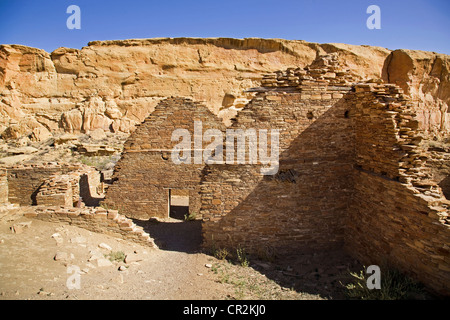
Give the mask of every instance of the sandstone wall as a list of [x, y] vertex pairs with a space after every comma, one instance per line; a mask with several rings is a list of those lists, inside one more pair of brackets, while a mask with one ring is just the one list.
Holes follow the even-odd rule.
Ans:
[[83, 203], [90, 206], [98, 205], [101, 195], [102, 188], [100, 180], [100, 174], [94, 169], [81, 164], [51, 163], [38, 163], [40, 164], [17, 165], [7, 168], [8, 199], [10, 203], [26, 206], [41, 204], [56, 205], [64, 205], [73, 206], [79, 199], [80, 195], [83, 199]]
[[51, 163], [47, 164], [43, 162], [42, 164], [30, 165], [18, 165], [8, 168], [8, 185], [9, 191], [8, 198], [10, 203], [17, 204], [24, 206], [37, 205], [36, 196], [40, 187], [44, 184], [45, 180], [54, 175], [61, 175], [79, 169], [80, 165], [61, 164]]
[[417, 196], [414, 192], [398, 182], [394, 181], [363, 171], [355, 171], [354, 176], [355, 189], [353, 199], [353, 210], [350, 210], [350, 214], [346, 232], [346, 250], [366, 265], [375, 264], [382, 266], [388, 265], [396, 267], [437, 292], [446, 295], [450, 293], [449, 243], [450, 239], [448, 226], [442, 224], [435, 218], [436, 210], [429, 207], [433, 204]]
[[88, 132], [95, 129], [129, 133], [150, 114], [159, 101], [172, 95], [190, 97], [205, 104], [212, 112], [223, 117], [226, 123], [253, 97], [244, 91], [258, 85], [261, 78], [261, 74], [291, 67], [295, 68], [308, 66], [320, 54], [337, 53], [344, 64], [363, 79], [383, 77], [386, 82], [397, 84], [415, 100], [420, 101], [418, 116], [422, 126], [435, 135], [449, 128], [449, 56], [440, 54], [409, 50], [396, 50], [392, 52], [385, 48], [339, 44], [319, 44], [302, 41], [277, 39], [181, 38], [159, 38], [155, 39], [108, 41], [94, 41], [81, 49], [59, 48], [50, 54], [42, 50], [19, 45], [0, 45], [0, 91], [2, 95], [0, 102], [0, 132], [5, 140], [26, 136], [35, 141], [44, 141], [59, 131], [74, 132]]
[[33, 140], [44, 140], [58, 131], [75, 132], [88, 132], [98, 128], [108, 131], [129, 133], [153, 111], [158, 102], [170, 96], [186, 96], [202, 102], [215, 114], [221, 113], [226, 119], [234, 115], [251, 96], [243, 92], [258, 85], [262, 74], [290, 67], [306, 66], [314, 60], [317, 54], [336, 52], [363, 77], [379, 77], [385, 60], [390, 51], [383, 48], [337, 44], [319, 44], [302, 41], [290, 41], [279, 39], [238, 39], [216, 38], [206, 39], [184, 38], [163, 38], [159, 39], [112, 41], [96, 41], [81, 49], [59, 48], [50, 54], [43, 50], [17, 45], [0, 45], [0, 91], [2, 95], [0, 102], [0, 132], [5, 140], [28, 136]]
[[4, 205], [8, 203], [8, 190], [7, 173], [6, 168], [1, 168], [0, 166], [0, 205]]
[[[203, 105], [190, 99], [176, 98], [170, 98], [159, 103], [155, 110], [137, 129], [126, 142], [124, 147], [123, 156], [116, 166], [113, 177], [114, 183], [107, 191], [105, 204], [120, 210], [120, 212], [130, 217], [141, 219], [148, 219], [152, 217], [168, 218], [169, 208], [169, 189], [188, 190], [189, 194], [189, 210], [191, 214], [196, 214], [199, 219], [200, 199], [199, 193], [203, 167], [203, 163], [199, 164], [194, 164], [194, 121], [200, 121], [202, 125], [201, 133], [212, 128], [223, 131], [224, 127], [219, 119], [215, 116]], [[175, 129], [184, 129], [188, 130], [191, 140], [189, 152], [192, 158], [191, 164], [176, 164], [172, 161], [171, 154], [174, 147], [179, 141], [171, 142], [172, 134]], [[201, 142], [200, 149], [204, 148]]]
[[[244, 247], [251, 252], [263, 254], [269, 252], [288, 253], [335, 248], [343, 248], [364, 263], [395, 266], [424, 283], [437, 293], [450, 294], [449, 251], [450, 236], [449, 210], [450, 202], [446, 199], [449, 155], [446, 148], [434, 145], [443, 141], [439, 136], [431, 143], [432, 131], [424, 127], [420, 115], [420, 102], [398, 86], [378, 80], [361, 81], [338, 63], [338, 54], [319, 57], [307, 68], [290, 68], [285, 71], [267, 74], [262, 78], [262, 86], [251, 89], [256, 95], [238, 114], [228, 129], [280, 130], [280, 154], [278, 172], [274, 175], [263, 176], [260, 164], [234, 164], [183, 165], [170, 169], [169, 162], [161, 161], [173, 147], [169, 133], [182, 124], [192, 132], [193, 111], [186, 107], [195, 104], [181, 99], [168, 99], [140, 126], [126, 143], [124, 155], [116, 170], [115, 182], [108, 193], [107, 203], [118, 206], [129, 216], [144, 218], [167, 214], [167, 189], [177, 187], [193, 189], [195, 209], [200, 202], [200, 216], [203, 220], [202, 230], [205, 247]], [[218, 120], [210, 116], [208, 124], [212, 126]]]
[[66, 207], [73, 207], [73, 194], [72, 185], [68, 175], [56, 175], [47, 179], [40, 188], [36, 196], [36, 202], [38, 205], [49, 206], [55, 206], [60, 205]]
[[450, 203], [445, 197], [437, 181], [434, 181], [430, 163], [435, 163], [434, 155], [426, 149], [427, 144], [423, 141], [415, 106], [397, 87], [389, 85], [366, 84], [356, 86], [354, 97], [354, 119], [356, 163], [353, 178], [354, 191], [346, 225], [346, 250], [365, 263], [395, 266], [422, 282], [437, 292], [448, 295], [450, 291], [450, 224], [448, 219]]
[[39, 219], [45, 221], [66, 223], [98, 233], [102, 233], [118, 237], [141, 244], [156, 248], [152, 238], [144, 231], [142, 227], [136, 225], [129, 219], [121, 215], [115, 210], [107, 210], [103, 208], [70, 208], [58, 206], [39, 206], [33, 207], [25, 208], [26, 212], [23, 216]]
[[[202, 204], [204, 245], [232, 247], [244, 246], [254, 252], [273, 252], [313, 250], [341, 246], [364, 263], [395, 266], [427, 285], [431, 290], [448, 296], [450, 285], [449, 251], [450, 235], [449, 211], [450, 203], [445, 197], [448, 153], [442, 148], [430, 147], [429, 134], [421, 125], [417, 104], [397, 86], [376, 81], [354, 84], [351, 90], [339, 92], [341, 99], [329, 100], [337, 86], [321, 78], [330, 73], [329, 68], [311, 68], [296, 78], [295, 71], [265, 77], [263, 83], [266, 87], [257, 89], [260, 93], [238, 116], [236, 121], [258, 126], [258, 119], [270, 123], [274, 119], [286, 121], [286, 110], [302, 110], [307, 119], [298, 116], [293, 123], [300, 124], [310, 117], [315, 119], [303, 127], [289, 128], [282, 137], [282, 149], [279, 173], [273, 177], [261, 177], [256, 166], [208, 166], [202, 185]], [[251, 109], [260, 103], [260, 108], [255, 114], [260, 118], [253, 119]], [[320, 105], [326, 101], [330, 110], [321, 113]], [[307, 78], [319, 75], [314, 84]], [[270, 117], [266, 115], [267, 110], [274, 111]], [[279, 96], [274, 98], [274, 91], [279, 91]]]
[[449, 56], [432, 52], [417, 51], [401, 49], [393, 51], [386, 59], [383, 69], [383, 79], [388, 83], [392, 83], [397, 85], [416, 102], [415, 109], [421, 130], [433, 137], [440, 139], [444, 139], [450, 135], [450, 78], [449, 74], [450, 66], [450, 61]]
[[450, 200], [450, 145], [443, 143], [438, 143], [434, 141], [427, 141], [426, 151], [430, 154], [425, 165], [429, 170], [433, 180], [438, 184], [446, 198]]
[[68, 172], [67, 174], [56, 174], [47, 178], [39, 188], [36, 197], [36, 203], [39, 205], [54, 206], [60, 205], [69, 207], [85, 205], [90, 206], [98, 206], [103, 194], [100, 173], [92, 167], [83, 166], [82, 168], [75, 171]]
[[260, 93], [239, 113], [230, 129], [278, 129], [280, 133], [280, 152], [278, 173], [265, 176], [260, 172], [261, 166], [241, 165], [209, 165], [202, 183], [202, 206], [204, 246], [234, 247], [243, 246], [252, 252], [274, 250], [279, 253], [337, 248], [343, 246], [344, 222], [351, 193], [353, 158], [353, 141], [349, 108], [344, 95], [349, 92], [351, 78], [337, 63], [337, 55], [331, 55], [317, 61], [306, 70], [289, 68], [286, 72], [264, 76], [263, 83], [266, 87], [254, 89]]
[[[214, 245], [227, 247], [241, 245], [253, 250], [258, 250], [265, 247], [276, 248], [278, 252], [287, 251], [323, 249], [342, 245], [344, 228], [343, 219], [346, 214], [351, 188], [352, 152], [353, 146], [349, 119], [344, 116], [348, 106], [336, 99], [302, 100], [297, 94], [271, 95], [261, 95], [259, 100], [254, 101], [238, 116], [237, 123], [253, 120], [250, 124], [254, 128], [280, 129], [280, 158], [278, 173], [273, 176], [263, 176], [260, 170], [262, 166], [240, 165], [210, 165], [202, 185], [202, 206], [204, 246]], [[314, 113], [314, 119], [309, 119], [310, 113]], [[280, 98], [279, 102], [268, 100]], [[257, 119], [266, 119], [260, 123]], [[254, 111], [248, 114], [248, 110]]]

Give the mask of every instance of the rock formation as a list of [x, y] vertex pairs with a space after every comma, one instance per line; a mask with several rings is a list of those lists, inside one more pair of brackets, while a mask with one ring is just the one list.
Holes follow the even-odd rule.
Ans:
[[164, 38], [158, 39], [93, 42], [81, 49], [59, 48], [50, 54], [42, 50], [19, 45], [0, 45], [0, 114], [0, 131], [4, 139], [16, 139], [24, 136], [39, 142], [58, 132], [87, 132], [100, 128], [106, 131], [130, 133], [150, 113], [161, 99], [173, 95], [191, 97], [198, 101], [203, 101], [210, 110], [226, 119], [232, 117], [252, 96], [244, 93], [245, 89], [257, 86], [263, 72], [271, 72], [288, 67], [302, 67], [312, 62], [319, 53], [338, 52], [353, 70], [357, 70], [362, 77], [380, 77], [384, 61], [391, 51], [382, 48], [333, 44], [322, 45], [300, 41], [252, 39], [219, 39]]
[[[105, 203], [128, 217], [144, 220], [173, 217], [178, 204], [172, 204], [172, 194], [184, 194], [186, 215], [202, 220], [203, 248], [226, 248], [230, 251], [240, 246], [253, 254], [264, 256], [266, 252], [297, 255], [304, 252], [343, 249], [364, 263], [380, 265], [384, 261], [401, 269], [440, 293], [448, 295], [450, 284], [449, 252], [450, 228], [448, 191], [449, 161], [448, 144], [438, 139], [448, 137], [448, 121], [423, 123], [423, 112], [434, 112], [424, 100], [410, 99], [414, 86], [409, 87], [409, 94], [396, 84], [384, 83], [382, 79], [361, 80], [359, 76], [341, 64], [337, 53], [320, 56], [306, 68], [291, 68], [264, 75], [260, 86], [247, 90], [257, 94], [237, 115], [225, 130], [217, 117], [212, 116], [204, 106], [189, 99], [169, 98], [159, 103], [153, 113], [140, 124], [125, 143], [122, 156], [115, 168], [113, 183], [107, 190]], [[202, 155], [210, 141], [202, 139], [196, 121], [202, 123], [204, 130], [215, 128], [214, 139], [219, 141], [220, 148]], [[183, 139], [182, 157], [175, 150], [174, 129], [182, 128], [189, 139]], [[276, 145], [276, 164], [270, 163], [272, 170], [268, 173], [268, 130], [279, 138], [270, 139], [271, 159]], [[233, 139], [240, 132], [236, 146]]]
[[160, 38], [143, 40], [95, 41], [80, 49], [59, 48], [50, 54], [42, 50], [19, 45], [0, 45], [0, 132], [3, 139], [15, 139], [26, 136], [33, 141], [44, 141], [57, 132], [81, 133], [99, 129], [106, 131], [129, 133], [150, 113], [161, 99], [174, 95], [188, 97], [201, 101], [214, 113], [224, 119], [225, 124], [254, 96], [243, 91], [259, 85], [261, 74], [291, 67], [304, 67], [309, 64], [320, 54], [336, 52], [352, 71], [363, 79], [383, 77], [385, 81], [399, 85], [416, 100], [423, 102], [423, 125], [431, 128], [448, 126], [449, 82], [449, 56], [440, 54], [407, 50], [391, 51], [385, 48], [339, 44], [321, 44], [277, 39], [179, 38]]

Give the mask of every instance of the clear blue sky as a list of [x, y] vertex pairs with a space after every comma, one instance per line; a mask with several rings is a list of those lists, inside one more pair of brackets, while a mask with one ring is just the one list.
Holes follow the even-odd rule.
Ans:
[[[169, 37], [229, 37], [238, 38], [253, 37], [294, 39], [322, 43], [340, 43], [373, 45], [394, 49], [404, 48], [431, 51], [450, 54], [450, 0], [349, 0], [337, 1], [325, 0], [239, 0], [128, 0], [124, 1], [82, 0], [0, 0], [0, 44], [21, 44], [41, 48], [50, 52], [59, 47], [82, 48], [90, 41], [138, 38]], [[69, 16], [66, 12], [67, 7], [73, 4], [81, 8], [81, 30], [69, 30], [65, 25]], [[381, 8], [381, 30], [369, 30], [366, 26], [366, 20], [370, 15], [366, 13], [367, 7], [373, 4]]]

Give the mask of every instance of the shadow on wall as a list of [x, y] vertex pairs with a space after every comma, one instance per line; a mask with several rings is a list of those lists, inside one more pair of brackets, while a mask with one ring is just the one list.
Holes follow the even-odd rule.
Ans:
[[[206, 213], [203, 225], [204, 239], [204, 248], [227, 248], [230, 252], [239, 247], [245, 247], [255, 259], [255, 268], [284, 287], [293, 288], [297, 291], [323, 295], [333, 298], [342, 298], [343, 289], [339, 282], [349, 279], [348, 269], [359, 272], [363, 267], [356, 259], [346, 256], [360, 256], [357, 251], [364, 247], [380, 251], [382, 256], [390, 256], [380, 244], [379, 238], [385, 237], [393, 249], [402, 254], [402, 244], [388, 232], [372, 236], [373, 243], [368, 245], [353, 239], [352, 231], [365, 238], [364, 228], [366, 221], [357, 221], [362, 227], [356, 231], [348, 226], [356, 223], [348, 220], [355, 187], [354, 174], [359, 171], [355, 166], [355, 145], [352, 112], [348, 101], [340, 100], [326, 111], [311, 118], [308, 111], [306, 118], [311, 121], [280, 155], [279, 172], [274, 176], [256, 177], [259, 170], [249, 165], [208, 165], [203, 182], [209, 199], [219, 199], [221, 204], [205, 208], [216, 214]], [[389, 208], [394, 217], [385, 220], [384, 227], [394, 233], [396, 214], [402, 214], [402, 210], [394, 206]], [[429, 239], [434, 235], [416, 234], [403, 225], [405, 240], [412, 241], [422, 236]], [[376, 194], [382, 197], [392, 197], [383, 184]], [[377, 206], [382, 202], [372, 202], [374, 218], [382, 213]], [[358, 189], [369, 194], [374, 191], [368, 185], [361, 184]], [[274, 263], [267, 263], [266, 252], [275, 252]], [[401, 184], [380, 174], [373, 173], [380, 180], [392, 181], [396, 186]], [[415, 267], [411, 265], [402, 265], [403, 271], [411, 271]], [[412, 252], [418, 260], [426, 260], [418, 252]], [[393, 261], [402, 259], [393, 255]], [[208, 222], [208, 218], [220, 220]], [[298, 122], [306, 122], [302, 117]], [[405, 187], [405, 194], [410, 195]], [[354, 242], [350, 247], [348, 242]]]
[[43, 182], [32, 192], [31, 197], [31, 204], [32, 206], [36, 206], [38, 204], [37, 201], [37, 196], [39, 192], [41, 187], [46, 183], [44, 182]]
[[[281, 131], [280, 140], [282, 146], [283, 133], [295, 130], [301, 131], [280, 155], [278, 174], [271, 176], [259, 176], [259, 167], [248, 165], [211, 165], [204, 179], [205, 185], [212, 184], [211, 196], [215, 198], [219, 197], [222, 203], [217, 206], [212, 206], [212, 210], [223, 214], [217, 222], [204, 221], [203, 226], [205, 247], [216, 245], [220, 247], [244, 247], [253, 253], [262, 253], [269, 247], [281, 254], [294, 254], [333, 249], [341, 250], [344, 244], [344, 231], [347, 208], [350, 201], [352, 187], [353, 153], [353, 141], [348, 101], [342, 99], [331, 105], [297, 107], [302, 117], [295, 113], [296, 108], [292, 108], [292, 117], [301, 128], [288, 126]], [[274, 125], [268, 122], [259, 124], [265, 126]], [[220, 192], [220, 197], [214, 194]]]
[[[332, 106], [306, 106], [301, 110], [302, 118], [292, 112], [292, 117], [301, 128], [287, 127], [285, 132], [300, 130], [300, 134], [295, 137], [280, 155], [278, 174], [271, 176], [258, 177], [260, 167], [248, 165], [213, 165], [205, 167], [203, 181], [207, 190], [212, 182], [211, 196], [219, 191], [222, 204], [213, 207], [214, 211], [223, 213], [218, 222], [203, 222], [204, 240], [203, 244], [204, 250], [227, 248], [228, 252], [235, 252], [239, 246], [248, 250], [250, 266], [283, 287], [332, 299], [345, 299], [344, 288], [341, 283], [347, 283], [352, 280], [349, 271], [360, 271], [362, 267], [358, 261], [349, 257], [344, 248], [344, 235], [348, 204], [351, 199], [354, 152], [352, 122], [352, 115], [348, 101], [342, 98]], [[269, 122], [259, 126], [271, 126]]]
[[79, 185], [79, 190], [80, 196], [85, 204], [87, 206], [91, 207], [95, 207], [99, 206], [101, 201], [105, 199], [102, 197], [93, 197], [90, 190], [89, 180], [88, 175], [84, 174], [80, 176]]

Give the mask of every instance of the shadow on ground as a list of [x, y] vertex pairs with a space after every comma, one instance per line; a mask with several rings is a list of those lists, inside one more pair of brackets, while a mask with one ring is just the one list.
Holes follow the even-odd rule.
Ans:
[[269, 262], [250, 258], [250, 266], [285, 288], [305, 293], [314, 294], [326, 299], [346, 299], [344, 285], [354, 280], [350, 274], [351, 271], [355, 272], [361, 270], [362, 266], [358, 261], [353, 259], [340, 250], [325, 251], [306, 253], [300, 253], [297, 255], [290, 255], [278, 257]]
[[[287, 290], [293, 290], [299, 293], [305, 293], [319, 296], [324, 299], [341, 300], [347, 298], [345, 285], [349, 283], [355, 283], [355, 279], [350, 272], [359, 274], [364, 268], [362, 264], [350, 256], [342, 249], [334, 249], [336, 250], [303, 252], [286, 255], [275, 255], [264, 258], [248, 255], [243, 258], [248, 262], [248, 267], [242, 267], [235, 277], [240, 277], [244, 274], [251, 274], [251, 272], [246, 272], [244, 268], [250, 268], [265, 276]], [[171, 218], [164, 221], [148, 220], [150, 221], [134, 220], [135, 224], [142, 226], [150, 235], [161, 250], [181, 252], [190, 254], [199, 253], [214, 255], [210, 250], [202, 249], [202, 226], [200, 220], [186, 221], [182, 219]], [[236, 253], [229, 250], [228, 261], [236, 265], [241, 265]], [[414, 295], [409, 299], [433, 299], [428, 295]]]
[[[358, 272], [362, 268], [358, 261], [354, 260], [340, 250], [324, 252], [299, 253], [298, 255], [281, 256], [268, 260], [263, 260], [248, 255], [249, 268], [252, 268], [283, 287], [300, 292], [319, 295], [323, 298], [332, 299], [345, 299], [343, 284], [347, 283], [352, 280], [349, 270]], [[135, 224], [142, 226], [150, 235], [161, 250], [173, 251], [189, 253], [199, 253], [212, 254], [201, 249], [202, 238], [201, 233], [201, 220], [187, 221], [179, 219], [169, 219], [165, 221], [150, 221], [134, 220]], [[236, 259], [229, 259], [231, 263], [239, 264]]]
[[201, 245], [202, 241], [201, 232], [201, 221], [197, 220], [190, 221], [186, 221], [179, 219], [169, 219], [166, 221], [156, 221], [148, 220], [150, 221], [134, 220], [134, 223], [144, 228], [144, 231], [148, 233], [154, 240], [157, 246], [162, 250], [183, 252], [190, 253], [196, 253], [201, 252]]

